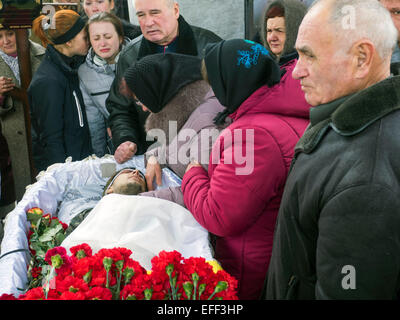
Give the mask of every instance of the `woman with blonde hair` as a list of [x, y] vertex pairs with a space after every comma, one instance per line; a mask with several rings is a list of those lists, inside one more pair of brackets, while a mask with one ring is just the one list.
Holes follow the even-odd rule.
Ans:
[[49, 21], [47, 16], [40, 16], [33, 22], [33, 30], [46, 48], [45, 58], [34, 76], [28, 90], [28, 94], [31, 110], [32, 132], [32, 144], [34, 163], [37, 170], [44, 170], [50, 165], [55, 163], [64, 162], [67, 157], [72, 157], [73, 161], [81, 160], [92, 153], [90, 138], [84, 103], [79, 85], [78, 69], [88, 51], [88, 44], [84, 20], [75, 12], [71, 10], [59, 10]]

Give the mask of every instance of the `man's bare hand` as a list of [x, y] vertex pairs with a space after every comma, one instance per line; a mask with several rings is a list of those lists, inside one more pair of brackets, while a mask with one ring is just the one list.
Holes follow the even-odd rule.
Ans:
[[125, 162], [133, 157], [137, 151], [137, 145], [134, 143], [130, 141], [125, 141], [125, 142], [119, 145], [114, 154], [114, 159], [115, 157], [116, 162], [120, 164]]

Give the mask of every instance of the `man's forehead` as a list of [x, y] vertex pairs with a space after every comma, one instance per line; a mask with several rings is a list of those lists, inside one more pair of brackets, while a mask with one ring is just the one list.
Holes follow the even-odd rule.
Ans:
[[317, 12], [314, 15], [312, 12], [309, 16], [308, 13], [303, 20], [299, 28], [298, 35], [296, 40], [295, 47], [299, 52], [308, 53], [312, 53], [314, 54], [318, 51], [325, 48], [330, 48], [334, 38], [334, 31], [326, 18], [322, 15]]
[[167, 0], [134, 0], [135, 8], [140, 7], [144, 7], [142, 6], [146, 5], [146, 7], [151, 7], [152, 9], [156, 9], [161, 7], [165, 7], [167, 3]]

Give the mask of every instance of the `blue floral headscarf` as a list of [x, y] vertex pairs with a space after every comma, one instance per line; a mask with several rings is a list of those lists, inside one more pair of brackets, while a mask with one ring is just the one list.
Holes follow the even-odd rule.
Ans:
[[233, 39], [219, 42], [215, 44], [209, 44], [205, 50], [205, 63], [207, 71], [207, 76], [211, 86], [218, 100], [226, 109], [213, 120], [217, 124], [221, 124], [225, 121], [226, 116], [236, 111], [241, 104], [255, 91], [264, 85], [272, 86], [279, 82], [281, 77], [281, 72], [278, 65], [263, 46], [252, 41], [240, 39]]

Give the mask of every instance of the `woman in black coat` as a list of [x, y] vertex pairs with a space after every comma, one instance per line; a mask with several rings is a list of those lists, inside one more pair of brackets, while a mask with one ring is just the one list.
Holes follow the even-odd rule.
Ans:
[[34, 21], [33, 30], [42, 41], [46, 49], [45, 58], [36, 72], [28, 89], [28, 94], [31, 111], [32, 131], [32, 142], [34, 163], [37, 170], [45, 170], [50, 164], [65, 162], [66, 157], [72, 157], [73, 161], [81, 160], [92, 153], [90, 138], [84, 103], [80, 89], [77, 70], [88, 50], [88, 45], [84, 21], [76, 12], [69, 10], [60, 10], [54, 15], [55, 28], [51, 25], [51, 21], [44, 23], [45, 16], [41, 16]]

